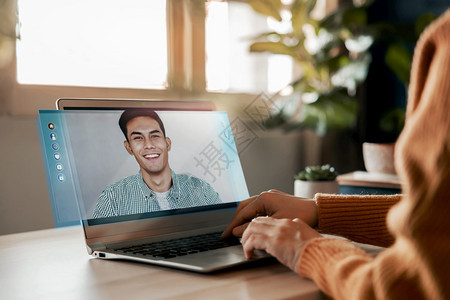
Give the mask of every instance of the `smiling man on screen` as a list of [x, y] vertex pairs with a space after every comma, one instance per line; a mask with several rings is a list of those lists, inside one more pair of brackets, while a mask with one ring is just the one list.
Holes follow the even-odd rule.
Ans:
[[94, 218], [98, 218], [141, 213], [221, 203], [218, 193], [207, 183], [199, 178], [184, 174], [177, 174], [169, 167], [168, 156], [172, 142], [166, 134], [163, 122], [155, 111], [147, 109], [130, 109], [124, 111], [119, 120], [119, 125], [125, 136], [124, 146], [128, 153], [134, 156], [140, 168], [139, 173], [125, 178], [107, 187], [100, 196], [94, 211]]

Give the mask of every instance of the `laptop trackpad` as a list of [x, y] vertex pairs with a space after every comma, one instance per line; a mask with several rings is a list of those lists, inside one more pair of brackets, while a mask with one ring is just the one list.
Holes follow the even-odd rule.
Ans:
[[272, 257], [266, 253], [267, 252], [256, 250], [252, 259], [248, 260], [246, 259], [241, 245], [236, 245], [238, 246], [233, 246], [210, 251], [183, 256], [175, 257], [166, 261], [171, 263], [180, 264], [194, 266], [196, 271], [203, 271], [207, 272], [212, 271], [219, 269], [225, 265], [233, 266], [265, 258]]

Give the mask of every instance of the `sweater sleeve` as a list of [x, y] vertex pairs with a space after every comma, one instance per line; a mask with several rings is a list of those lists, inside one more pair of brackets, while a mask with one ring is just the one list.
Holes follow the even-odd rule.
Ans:
[[[332, 297], [338, 299], [450, 299], [450, 232], [450, 99], [450, 10], [449, 10], [425, 30], [417, 44], [412, 69], [406, 123], [396, 147], [396, 168], [403, 182], [403, 197], [389, 212], [387, 216], [388, 228], [395, 238], [394, 244], [373, 258], [364, 253], [347, 241], [323, 238], [313, 239], [305, 245], [300, 256], [297, 268], [299, 274], [313, 279], [323, 291]], [[318, 226], [330, 230], [349, 231], [331, 217], [331, 213], [324, 210]]]
[[372, 244], [385, 247], [393, 243], [393, 236], [388, 232], [386, 224], [386, 218], [388, 210], [401, 199], [401, 195], [363, 195], [358, 196], [340, 195], [316, 194], [315, 198], [318, 206], [318, 224], [317, 229], [323, 233], [333, 234], [342, 236], [354, 241], [362, 243]]

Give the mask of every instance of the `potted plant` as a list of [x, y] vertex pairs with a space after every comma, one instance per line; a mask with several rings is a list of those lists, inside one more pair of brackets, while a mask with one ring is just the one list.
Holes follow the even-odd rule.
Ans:
[[295, 196], [303, 197], [308, 198], [314, 198], [315, 193], [338, 193], [339, 189], [339, 186], [336, 180], [338, 174], [334, 167], [327, 164], [323, 165], [308, 166], [303, 170], [293, 177], [295, 178], [294, 186], [294, 192]]
[[316, 0], [298, 0], [286, 5], [280, 0], [253, 0], [248, 2], [256, 12], [272, 18], [280, 22], [288, 22], [290, 28], [289, 32], [275, 31], [264, 33], [255, 38], [250, 47], [250, 52], [266, 52], [291, 56], [300, 70], [298, 76], [289, 86], [272, 96], [270, 100], [275, 103], [276, 111], [266, 122], [267, 127], [283, 126], [286, 130], [312, 128], [322, 137], [329, 129], [344, 129], [353, 128], [356, 124], [358, 108], [358, 101], [356, 93], [358, 87], [366, 78], [371, 56], [369, 49], [374, 39], [371, 30], [367, 25], [367, 15], [366, 6], [372, 1], [357, 1], [362, 5], [343, 5], [323, 18], [317, 17], [312, 13], [316, 4]]
[[[374, 0], [347, 1], [323, 17], [317, 17], [314, 13], [316, 0], [296, 0], [288, 2], [279, 0], [250, 0], [249, 4], [257, 12], [280, 22], [288, 22], [291, 30], [266, 32], [256, 37], [250, 47], [250, 52], [265, 52], [291, 56], [300, 71], [297, 77], [290, 85], [269, 98], [274, 105], [274, 113], [264, 122], [267, 127], [281, 127], [287, 130], [313, 128], [320, 138], [331, 131], [355, 130], [358, 117], [358, 88], [366, 79], [372, 56], [370, 51], [373, 44], [384, 43], [387, 48], [384, 62], [404, 84], [408, 85], [410, 67], [414, 45], [420, 33], [435, 17], [430, 14], [425, 14], [419, 18], [414, 26], [400, 26], [392, 23], [384, 22], [368, 24], [368, 9]], [[395, 144], [391, 139], [389, 143], [383, 142], [382, 146], [366, 143], [362, 150], [364, 161], [370, 160], [375, 167], [366, 168], [379, 173], [395, 173], [392, 160], [377, 168], [379, 159], [367, 158], [382, 149], [380, 157], [391, 159]], [[377, 123], [387, 136], [396, 138], [402, 129], [404, 121], [404, 107], [389, 110]], [[364, 149], [369, 149], [370, 154], [364, 153]], [[359, 141], [355, 146], [360, 147]]]

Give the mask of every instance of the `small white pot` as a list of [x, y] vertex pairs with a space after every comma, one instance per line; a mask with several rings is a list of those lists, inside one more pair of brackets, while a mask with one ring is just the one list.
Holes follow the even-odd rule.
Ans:
[[376, 143], [368, 143], [366, 141], [363, 145], [363, 153], [364, 165], [366, 169], [369, 173], [394, 174], [396, 174], [394, 159], [395, 148], [395, 144], [391, 143], [390, 144]]
[[310, 198], [312, 199], [316, 193], [322, 193], [337, 194], [339, 191], [339, 186], [337, 180], [331, 181], [311, 181], [295, 180], [294, 185], [294, 195], [299, 197]]

